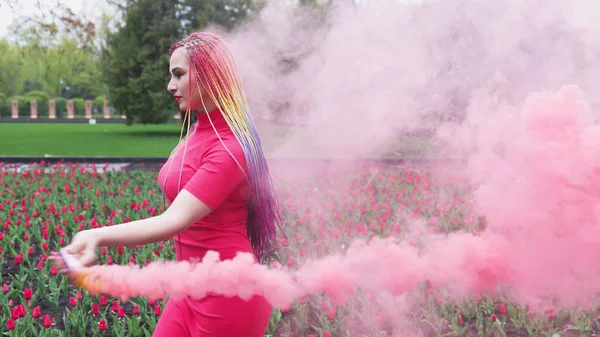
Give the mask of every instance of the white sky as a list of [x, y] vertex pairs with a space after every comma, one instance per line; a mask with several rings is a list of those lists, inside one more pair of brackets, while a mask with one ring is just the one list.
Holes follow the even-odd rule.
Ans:
[[[16, 19], [14, 11], [15, 12], [27, 15], [32, 14], [40, 14], [40, 10], [35, 6], [39, 2], [43, 3], [45, 8], [58, 2], [56, 0], [0, 0], [0, 39], [7, 37], [9, 33], [8, 31], [9, 27]], [[59, 0], [64, 4], [68, 6], [76, 15], [82, 15], [94, 21], [101, 14], [104, 9], [109, 10], [112, 8], [103, 0]], [[13, 9], [8, 5], [9, 1], [13, 5]]]

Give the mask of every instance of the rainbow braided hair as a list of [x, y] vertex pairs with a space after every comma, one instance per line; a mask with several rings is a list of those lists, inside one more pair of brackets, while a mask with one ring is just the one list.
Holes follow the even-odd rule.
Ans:
[[[217, 35], [205, 32], [196, 32], [171, 46], [170, 55], [178, 48], [183, 47], [187, 48], [190, 65], [190, 92], [188, 97], [192, 97], [192, 90], [197, 89], [204, 89], [220, 111], [242, 148], [246, 158], [248, 172], [244, 172], [252, 188], [249, 206], [249, 213], [247, 227], [247, 232], [255, 254], [259, 260], [264, 261], [272, 256], [275, 252], [277, 241], [277, 230], [281, 228], [282, 222], [279, 205], [267, 163], [262, 148], [260, 138], [255, 126], [237, 68], [231, 52], [225, 42]], [[190, 107], [188, 103], [186, 118], [189, 131]], [[218, 134], [213, 124], [213, 129]]]

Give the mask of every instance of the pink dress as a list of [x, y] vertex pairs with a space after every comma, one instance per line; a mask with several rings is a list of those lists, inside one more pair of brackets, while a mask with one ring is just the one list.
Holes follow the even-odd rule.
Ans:
[[[197, 127], [188, 137], [185, 155], [183, 143], [161, 168], [157, 179], [169, 205], [179, 192], [178, 187], [186, 190], [210, 207], [213, 211], [203, 219], [189, 227], [174, 238], [177, 260], [202, 259], [208, 250], [218, 251], [222, 259], [231, 259], [239, 252], [252, 252], [252, 248], [246, 232], [246, 224], [248, 213], [249, 187], [238, 164], [246, 171], [246, 161], [241, 147], [219, 111], [215, 110], [210, 113], [210, 117], [222, 140], [220, 140], [209, 121], [207, 114], [198, 114]], [[212, 295], [200, 300], [186, 298], [181, 300], [169, 299], [153, 334], [154, 337], [213, 336], [260, 337], [264, 335], [268, 325], [272, 308], [263, 297], [255, 296], [247, 302], [237, 297], [231, 298], [216, 295]], [[236, 159], [238, 163], [233, 160], [227, 148]]]

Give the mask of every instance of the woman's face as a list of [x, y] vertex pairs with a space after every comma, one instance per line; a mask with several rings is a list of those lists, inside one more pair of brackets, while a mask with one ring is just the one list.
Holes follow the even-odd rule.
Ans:
[[173, 95], [178, 104], [181, 111], [186, 111], [189, 105], [190, 110], [195, 110], [199, 112], [206, 112], [204, 107], [205, 105], [208, 112], [215, 108], [215, 104], [212, 101], [204, 88], [194, 88], [194, 89], [190, 98], [190, 82], [195, 82], [194, 80], [190, 81], [190, 65], [186, 49], [182, 47], [175, 50], [171, 56], [169, 70], [171, 78], [168, 84], [167, 91]]

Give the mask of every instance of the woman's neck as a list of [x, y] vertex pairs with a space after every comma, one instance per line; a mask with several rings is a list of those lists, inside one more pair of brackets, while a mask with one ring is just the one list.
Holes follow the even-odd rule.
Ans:
[[215, 103], [211, 102], [206, 102], [198, 109], [192, 110], [193, 113], [198, 114], [206, 114], [207, 112], [211, 112], [217, 108]]

